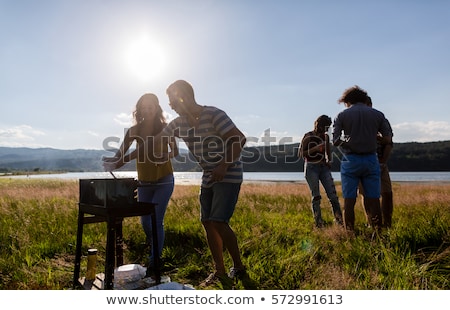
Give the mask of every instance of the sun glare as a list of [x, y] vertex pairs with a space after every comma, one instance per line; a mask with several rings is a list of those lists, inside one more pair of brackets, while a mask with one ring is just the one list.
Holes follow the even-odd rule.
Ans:
[[126, 65], [131, 74], [145, 82], [149, 81], [158, 77], [162, 74], [163, 69], [165, 65], [165, 55], [161, 46], [154, 40], [148, 36], [141, 36], [133, 41], [126, 47], [125, 57]]

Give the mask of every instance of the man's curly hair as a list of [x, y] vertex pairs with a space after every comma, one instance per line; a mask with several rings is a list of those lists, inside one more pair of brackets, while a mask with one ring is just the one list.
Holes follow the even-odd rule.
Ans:
[[339, 97], [338, 103], [345, 103], [351, 105], [358, 103], [363, 103], [367, 102], [367, 98], [368, 96], [367, 92], [363, 89], [356, 85], [354, 86], [349, 88], [345, 90], [340, 98]]

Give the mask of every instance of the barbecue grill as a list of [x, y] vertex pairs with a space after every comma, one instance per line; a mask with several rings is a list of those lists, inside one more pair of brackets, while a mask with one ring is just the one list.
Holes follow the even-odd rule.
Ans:
[[[74, 275], [73, 283], [74, 287], [81, 283], [80, 274], [80, 268], [83, 232], [83, 227], [85, 224], [107, 222], [107, 230], [106, 251], [104, 280], [103, 285], [105, 289], [113, 289], [114, 285], [114, 268], [123, 265], [122, 226], [123, 219], [127, 217], [141, 216], [150, 214], [152, 219], [152, 226], [156, 228], [155, 208], [156, 204], [150, 203], [138, 202], [136, 198], [137, 180], [130, 178], [113, 178], [108, 179], [79, 179], [79, 205], [77, 236]], [[155, 255], [155, 268], [156, 284], [160, 284], [159, 257]], [[153, 253], [158, 253], [157, 234], [157, 230], [153, 229], [152, 241]]]

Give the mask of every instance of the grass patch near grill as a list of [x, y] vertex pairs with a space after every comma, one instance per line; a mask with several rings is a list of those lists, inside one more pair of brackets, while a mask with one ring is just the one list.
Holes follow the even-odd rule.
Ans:
[[[230, 223], [237, 235], [244, 263], [248, 268], [248, 277], [235, 284], [234, 289], [273, 289], [277, 290], [318, 289], [436, 289], [449, 290], [450, 284], [450, 183], [394, 183], [394, 206], [393, 227], [376, 237], [367, 226], [360, 198], [356, 206], [356, 231], [353, 236], [333, 224], [331, 206], [326, 199], [322, 199], [322, 212], [326, 225], [322, 230], [315, 229], [310, 208], [310, 192], [305, 183], [243, 183], [235, 214]], [[72, 289], [79, 195], [79, 181], [0, 178], [0, 289]], [[166, 240], [163, 252], [164, 274], [170, 276], [172, 281], [196, 286], [212, 271], [212, 261], [199, 218], [198, 186], [182, 185], [176, 186], [166, 214]], [[123, 229], [125, 263], [145, 264], [149, 249], [138, 218], [125, 218]], [[106, 223], [84, 225], [81, 274], [85, 275], [87, 248], [98, 248], [98, 272], [103, 272], [106, 240]], [[231, 268], [231, 259], [225, 254], [226, 265]], [[341, 198], [340, 183], [336, 186]], [[218, 284], [217, 289], [228, 289]]]

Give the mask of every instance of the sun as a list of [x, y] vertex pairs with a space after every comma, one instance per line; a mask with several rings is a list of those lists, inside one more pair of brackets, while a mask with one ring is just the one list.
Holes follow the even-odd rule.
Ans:
[[157, 40], [147, 35], [143, 35], [130, 42], [130, 43], [125, 50], [125, 64], [130, 73], [144, 82], [152, 80], [160, 76], [164, 70], [165, 64], [165, 54], [162, 46], [158, 44]]

